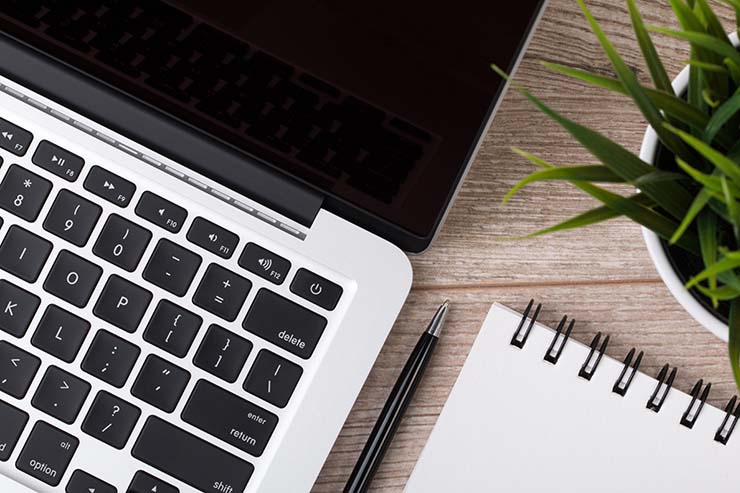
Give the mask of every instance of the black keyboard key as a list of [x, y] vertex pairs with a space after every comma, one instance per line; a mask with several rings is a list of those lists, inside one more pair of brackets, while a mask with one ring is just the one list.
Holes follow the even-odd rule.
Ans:
[[14, 336], [19, 338], [24, 336], [31, 322], [37, 311], [40, 304], [40, 298], [4, 280], [0, 280], [0, 329]]
[[278, 423], [278, 417], [271, 413], [251, 403], [204, 380], [200, 380], [197, 384], [181, 415], [183, 420], [223, 441], [228, 443], [254, 456], [258, 457], [262, 455]]
[[[235, 457], [219, 448], [156, 417], [150, 417], [145, 424], [132, 450], [132, 455], [147, 464], [201, 491], [227, 491], [240, 492], [245, 489], [254, 470], [253, 465]], [[214, 485], [220, 485], [219, 489], [214, 489]]]
[[23, 156], [27, 151], [33, 139], [33, 135], [29, 132], [14, 124], [4, 119], [0, 118], [0, 148], [1, 148], [17, 156]]
[[132, 387], [132, 394], [140, 399], [165, 412], [172, 412], [177, 405], [190, 379], [190, 373], [154, 355], [149, 355]]
[[3, 423], [0, 427], [0, 461], [4, 462], [7, 461], [14, 450], [23, 431], [28, 421], [28, 414], [6, 403], [0, 401], [0, 423]]
[[267, 350], [261, 350], [258, 355], [248, 375], [244, 385], [245, 390], [280, 408], [284, 408], [288, 403], [303, 373], [301, 367]]
[[76, 181], [84, 165], [84, 160], [80, 157], [56, 145], [44, 140], [40, 142], [32, 159], [33, 163], [42, 168], [70, 182]]
[[217, 255], [225, 259], [231, 258], [239, 242], [239, 237], [235, 234], [203, 218], [197, 217], [193, 222], [187, 235], [188, 240], [212, 253]]
[[129, 272], [133, 272], [138, 265], [152, 237], [151, 232], [117, 215], [110, 215], [93, 249], [95, 255]]
[[89, 239], [102, 211], [99, 206], [67, 190], [62, 190], [58, 195], [51, 209], [44, 222], [44, 228], [55, 235], [77, 246], [83, 247]]
[[305, 269], [299, 269], [290, 287], [291, 291], [301, 297], [329, 311], [333, 310], [337, 305], [343, 293], [343, 289], [334, 283]]
[[308, 359], [312, 355], [327, 324], [326, 319], [266, 289], [260, 289], [242, 325], [245, 329], [286, 350], [304, 359]]
[[143, 277], [153, 284], [178, 296], [184, 296], [189, 288], [199, 268], [202, 261], [201, 257], [168, 240], [160, 240], [143, 273]]
[[136, 208], [137, 215], [170, 232], [174, 233], [178, 233], [181, 229], [188, 215], [186, 210], [179, 206], [150, 192], [144, 192]]
[[134, 493], [140, 492], [145, 493], [153, 492], [160, 493], [180, 493], [177, 488], [143, 471], [137, 471], [131, 483], [128, 488], [127, 492]]
[[26, 394], [37, 372], [40, 365], [40, 360], [35, 356], [12, 345], [5, 341], [0, 341], [0, 391], [18, 399], [22, 399]]
[[202, 324], [202, 318], [166, 300], [161, 300], [158, 305], [144, 333], [144, 340], [180, 358], [184, 357], [189, 350]]
[[71, 304], [80, 308], [86, 306], [102, 274], [102, 269], [96, 265], [66, 250], [59, 253], [44, 284], [44, 289], [48, 292]]
[[104, 330], [99, 330], [96, 335], [82, 363], [82, 369], [86, 372], [118, 388], [123, 387], [140, 353], [140, 348]]
[[82, 425], [82, 431], [91, 436], [119, 450], [125, 447], [141, 414], [141, 409], [105, 391], [100, 391], [94, 400]]
[[0, 185], [0, 208], [5, 210], [27, 221], [32, 222], [36, 220], [52, 188], [51, 182], [17, 165], [12, 165]]
[[108, 280], [94, 308], [94, 314], [103, 320], [130, 333], [135, 333], [153, 297], [152, 293], [114, 274]]
[[98, 166], [94, 166], [90, 171], [84, 183], [85, 189], [98, 196], [122, 208], [127, 207], [131, 200], [137, 187], [132, 183]]
[[253, 347], [251, 342], [238, 336], [227, 330], [216, 325], [211, 325], [198, 350], [194, 359], [194, 364], [200, 368], [214, 375], [231, 383], [236, 381]]
[[36, 282], [46, 262], [52, 249], [52, 244], [44, 239], [17, 226], [12, 226], [0, 246], [0, 268], [30, 283]]
[[287, 260], [253, 243], [249, 243], [246, 247], [242, 255], [239, 260], [239, 265], [249, 271], [275, 284], [279, 285], [284, 282], [291, 267], [291, 263]]
[[76, 419], [91, 388], [90, 384], [52, 365], [47, 370], [32, 400], [32, 406], [68, 424], [72, 424]]
[[68, 363], [72, 362], [76, 357], [91, 327], [89, 322], [66, 311], [54, 305], [50, 305], [46, 310], [34, 334], [31, 342], [36, 347]]
[[230, 322], [236, 320], [252, 286], [252, 282], [216, 264], [210, 264], [193, 298], [194, 304]]
[[118, 493], [115, 487], [81, 470], [75, 470], [72, 475], [64, 493]]
[[16, 462], [16, 468], [49, 485], [56, 486], [60, 483], [79, 445], [78, 439], [40, 420], [34, 427]]

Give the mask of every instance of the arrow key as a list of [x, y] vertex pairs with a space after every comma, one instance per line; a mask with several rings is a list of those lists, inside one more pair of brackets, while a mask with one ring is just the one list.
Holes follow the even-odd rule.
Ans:
[[90, 390], [90, 384], [54, 366], [50, 366], [46, 372], [32, 400], [32, 405], [38, 409], [68, 424], [72, 424], [76, 419], [85, 400]]
[[109, 484], [81, 470], [76, 470], [72, 475], [66, 489], [66, 493], [117, 493], [116, 488]]
[[179, 490], [175, 487], [149, 474], [139, 470], [135, 475], [127, 491], [139, 493], [179, 493]]
[[37, 372], [40, 365], [40, 360], [36, 357], [12, 345], [5, 341], [0, 341], [0, 391], [4, 392], [18, 399], [22, 399], [26, 394], [31, 383]]

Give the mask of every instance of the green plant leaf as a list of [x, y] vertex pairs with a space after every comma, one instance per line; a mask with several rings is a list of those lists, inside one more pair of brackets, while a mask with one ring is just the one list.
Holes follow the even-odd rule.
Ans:
[[696, 60], [688, 60], [686, 63], [689, 65], [708, 71], [722, 74], [729, 75], [729, 72], [728, 68], [722, 65]]
[[731, 46], [732, 44], [726, 33], [724, 28], [712, 9], [710, 7], [705, 0], [696, 0], [695, 5], [701, 13], [706, 22], [707, 32], [719, 40]]
[[715, 276], [723, 272], [733, 270], [740, 267], [740, 258], [724, 257], [702, 271], [691, 279], [689, 281], [686, 285], [688, 289], [707, 279], [710, 277]]
[[[707, 288], [701, 285], [697, 285], [696, 288], [703, 294], [713, 300], [726, 301], [731, 300], [735, 298], [740, 297], [740, 291], [733, 287], [728, 285], [716, 288]], [[715, 308], [719, 305], [717, 304], [719, 303], [715, 304]]]
[[675, 95], [670, 79], [661, 60], [646, 28], [643, 20], [635, 4], [635, 0], [627, 0], [628, 7], [634, 31], [644, 58], [656, 88], [670, 94]]
[[723, 61], [724, 64], [728, 69], [729, 74], [733, 80], [736, 85], [740, 85], [740, 64], [739, 64], [728, 58], [725, 58]]
[[[643, 89], [660, 110], [702, 133], [706, 127], [710, 118], [696, 107], [681, 98], [672, 95], [659, 90], [643, 87]], [[629, 95], [618, 79], [613, 78], [550, 62], [542, 62], [542, 64], [549, 69], [580, 80], [594, 86], [604, 88], [625, 95]], [[721, 129], [716, 137], [718, 144], [724, 148], [729, 149], [734, 145], [737, 139], [726, 129]]]
[[[570, 120], [551, 109], [528, 91], [517, 84], [513, 83], [513, 87], [528, 99], [544, 113], [558, 123], [606, 166], [620, 176], [626, 181], [631, 182], [655, 170], [653, 167], [643, 161], [623, 147], [597, 132]], [[678, 220], [682, 219], [691, 204], [692, 198], [686, 189], [677, 183], [666, 182], [658, 184], [647, 184], [641, 190], [652, 199], [669, 214]], [[510, 79], [499, 67], [492, 65], [493, 69], [506, 80]]]
[[710, 175], [697, 170], [680, 158], [676, 158], [677, 165], [689, 175], [694, 180], [705, 187], [709, 191], [720, 193], [722, 193], [722, 186], [718, 176]]
[[730, 361], [737, 388], [740, 388], [740, 299], [736, 298], [731, 302], [728, 322], [729, 330], [729, 343], [728, 345]]
[[[704, 208], [709, 201], [711, 196], [705, 189], [702, 189], [696, 196], [689, 209], [679, 226], [669, 240], [669, 244], [676, 244], [683, 235], [688, 229], [696, 217]], [[699, 236], [700, 242], [701, 247], [701, 236]]]
[[[649, 229], [665, 239], [670, 238], [679, 225], [675, 222], [650, 208], [635, 203], [631, 200], [622, 196], [608, 191], [589, 183], [575, 181], [571, 183], [598, 200], [616, 212]], [[676, 244], [696, 255], [700, 254], [698, 239], [693, 235], [685, 235]], [[519, 150], [519, 154], [542, 168], [554, 168], [555, 166], [528, 152]]]
[[680, 181], [688, 179], [683, 175], [679, 173], [657, 170], [650, 173], [646, 174], [629, 183], [638, 188], [642, 187], [649, 184], [658, 183], [669, 181]]
[[718, 108], [712, 116], [705, 129], [705, 142], [711, 143], [715, 136], [727, 122], [737, 114], [740, 109], [740, 90], [738, 90]]
[[715, 53], [722, 58], [720, 59], [729, 58], [735, 62], [740, 64], [740, 54], [733, 46], [722, 41], [708, 34], [699, 32], [687, 31], [681, 31], [654, 26], [648, 26], [647, 30], [668, 35], [676, 38], [685, 40], [702, 47]]
[[722, 190], [725, 198], [725, 203], [727, 207], [730, 218], [730, 222], [732, 226], [736, 241], [740, 241], [740, 209], [736, 200], [731, 193], [727, 178], [721, 175], [720, 180], [722, 186]]
[[[702, 256], [702, 260], [705, 268], [712, 266], [717, 260], [718, 251], [717, 220], [717, 215], [710, 212], [702, 212], [697, 219], [697, 228]], [[717, 276], [710, 276], [708, 279], [710, 289], [713, 290], [717, 289]], [[718, 297], [710, 296], [714, 307], [718, 307]]]
[[669, 129], [681, 137], [686, 143], [692, 147], [735, 183], [736, 185], [740, 185], [740, 167], [732, 160], [699, 139], [679, 129], [669, 126]]
[[[536, 231], [518, 239], [532, 238], [548, 234], [574, 229], [578, 229], [583, 227], [592, 225], [619, 217], [622, 215], [611, 208], [607, 206], [600, 206], [573, 217], [555, 225]], [[654, 202], [648, 197], [641, 193], [639, 193], [625, 198], [640, 206], [650, 208], [655, 206]]]
[[682, 142], [663, 128], [658, 129], [665, 121], [664, 117], [642, 89], [635, 75], [623, 60], [601, 28], [599, 24], [593, 16], [583, 0], [576, 0], [603, 49], [623, 86], [648, 122], [656, 132], [662, 143], [676, 155], [687, 159], [691, 159], [691, 154]]
[[[608, 168], [600, 165], [581, 165], [577, 166], [566, 166], [540, 170], [533, 173], [524, 178], [508, 191], [501, 203], [505, 204], [520, 190], [529, 184], [541, 181], [552, 180], [599, 182], [622, 183], [625, 181]], [[517, 149], [512, 149], [516, 152], [521, 155]]]

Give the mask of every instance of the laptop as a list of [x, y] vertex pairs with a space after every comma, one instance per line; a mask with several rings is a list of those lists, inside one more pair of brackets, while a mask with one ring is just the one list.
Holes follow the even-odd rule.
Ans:
[[3, 492], [130, 493], [309, 492], [411, 288], [412, 272], [407, 254], [423, 252], [433, 241], [499, 102], [505, 84], [488, 68], [491, 62], [513, 71], [542, 7], [541, 0], [521, 0], [502, 11], [496, 2], [464, 2], [454, 7], [417, 0], [359, 3], [330, 0], [224, 2], [218, 0], [128, 1], [5, 0], [0, 8], [0, 488]]

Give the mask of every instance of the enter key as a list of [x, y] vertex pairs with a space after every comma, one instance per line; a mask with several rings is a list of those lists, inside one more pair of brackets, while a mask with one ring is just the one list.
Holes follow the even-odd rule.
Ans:
[[182, 419], [205, 432], [256, 457], [261, 456], [265, 449], [278, 423], [278, 417], [271, 413], [204, 380], [199, 380], [182, 414]]

